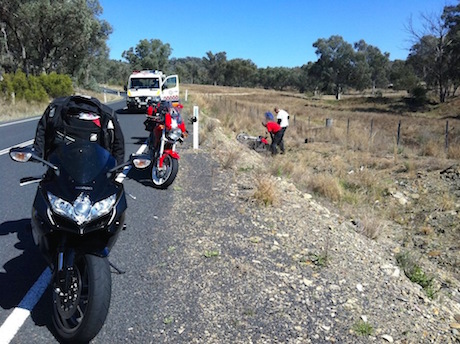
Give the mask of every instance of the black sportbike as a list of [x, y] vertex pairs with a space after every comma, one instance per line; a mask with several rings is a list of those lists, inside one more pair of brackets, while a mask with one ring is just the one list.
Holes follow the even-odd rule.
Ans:
[[137, 168], [146, 168], [150, 163], [150, 158], [146, 156], [131, 156], [128, 162], [117, 166], [115, 160], [109, 152], [96, 143], [87, 142], [59, 146], [46, 161], [35, 155], [31, 148], [11, 148], [9, 157], [18, 162], [34, 161], [41, 162], [49, 168], [42, 178], [21, 178], [22, 185], [35, 181], [39, 183], [32, 209], [31, 221], [34, 240], [47, 261], [53, 273], [52, 285], [53, 291], [53, 321], [58, 339], [62, 342], [88, 342], [96, 336], [104, 324], [108, 312], [111, 296], [111, 273], [108, 255], [115, 243], [120, 232], [125, 226], [124, 220], [127, 204], [123, 185], [116, 181], [116, 173], [125, 166], [133, 165]]

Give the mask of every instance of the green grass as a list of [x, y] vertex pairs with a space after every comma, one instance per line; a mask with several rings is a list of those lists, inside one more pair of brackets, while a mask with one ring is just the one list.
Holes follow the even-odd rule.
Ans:
[[210, 258], [219, 256], [219, 251], [215, 250], [208, 250], [204, 252], [204, 256], [207, 258]]
[[372, 325], [367, 322], [365, 322], [361, 320], [353, 325], [352, 330], [357, 334], [363, 336], [369, 336], [373, 333], [374, 329], [373, 329]]
[[403, 270], [405, 274], [409, 279], [411, 281], [418, 284], [422, 287], [429, 298], [433, 298], [436, 293], [434, 289], [433, 281], [433, 277], [426, 274], [418, 264], [414, 260], [408, 252], [404, 252], [397, 255], [396, 258], [398, 264]]

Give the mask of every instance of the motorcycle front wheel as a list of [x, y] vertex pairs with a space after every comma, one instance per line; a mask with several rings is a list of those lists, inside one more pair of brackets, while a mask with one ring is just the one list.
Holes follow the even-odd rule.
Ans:
[[85, 255], [80, 255], [75, 258], [74, 268], [68, 290], [53, 291], [53, 321], [57, 335], [63, 343], [85, 343], [90, 341], [98, 334], [104, 323], [108, 312], [111, 296], [111, 277], [108, 259], [87, 254]]
[[239, 133], [236, 137], [237, 141], [241, 142], [242, 143], [246, 142], [248, 139], [248, 134], [247, 134], [243, 132], [241, 133]]
[[173, 158], [169, 155], [166, 155], [163, 161], [163, 168], [161, 169], [158, 168], [157, 164], [154, 164], [152, 168], [152, 181], [157, 188], [162, 189], [166, 189], [172, 184], [175, 179], [178, 172], [179, 167], [178, 160]]

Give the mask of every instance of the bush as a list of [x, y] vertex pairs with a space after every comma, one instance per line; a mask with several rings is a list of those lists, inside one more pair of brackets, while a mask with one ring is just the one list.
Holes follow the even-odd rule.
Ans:
[[410, 93], [412, 98], [412, 102], [414, 106], [422, 106], [426, 104], [428, 100], [427, 97], [427, 91], [425, 87], [421, 86], [417, 86], [412, 89], [411, 89]]
[[8, 101], [12, 99], [12, 93], [19, 100], [25, 100], [28, 102], [34, 101], [39, 102], [46, 101], [50, 98], [54, 98], [72, 95], [74, 92], [72, 81], [68, 75], [64, 75], [53, 72], [49, 75], [43, 74], [38, 77], [34, 76], [27, 77], [23, 71], [19, 70], [13, 74], [4, 74], [3, 79], [0, 83], [0, 94], [4, 99]]
[[42, 102], [48, 100], [48, 95], [46, 91], [42, 85], [39, 78], [34, 76], [29, 76], [28, 81], [29, 86], [27, 90], [25, 91], [24, 95], [24, 99], [29, 102], [34, 101], [38, 102]]
[[47, 93], [51, 98], [55, 98], [63, 96], [69, 96], [74, 92], [71, 78], [68, 75], [58, 74], [55, 72], [53, 72], [48, 75], [43, 73], [40, 77], [40, 81]]
[[11, 100], [12, 94], [14, 91], [14, 89], [12, 81], [12, 75], [8, 74], [4, 74], [3, 76], [3, 80], [0, 83], [0, 90], [3, 97], [7, 100]]
[[29, 84], [26, 76], [25, 73], [20, 70], [17, 70], [15, 74], [13, 75], [12, 80], [13, 91], [14, 91], [16, 99], [24, 99], [26, 91], [29, 89]]

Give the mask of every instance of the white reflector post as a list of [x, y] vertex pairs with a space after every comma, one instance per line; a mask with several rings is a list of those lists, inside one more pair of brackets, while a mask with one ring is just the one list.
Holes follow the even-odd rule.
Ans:
[[199, 125], [199, 107], [197, 106], [193, 106], [193, 116], [195, 120], [193, 124], [193, 149], [198, 149], [199, 147], [199, 129], [198, 131]]

